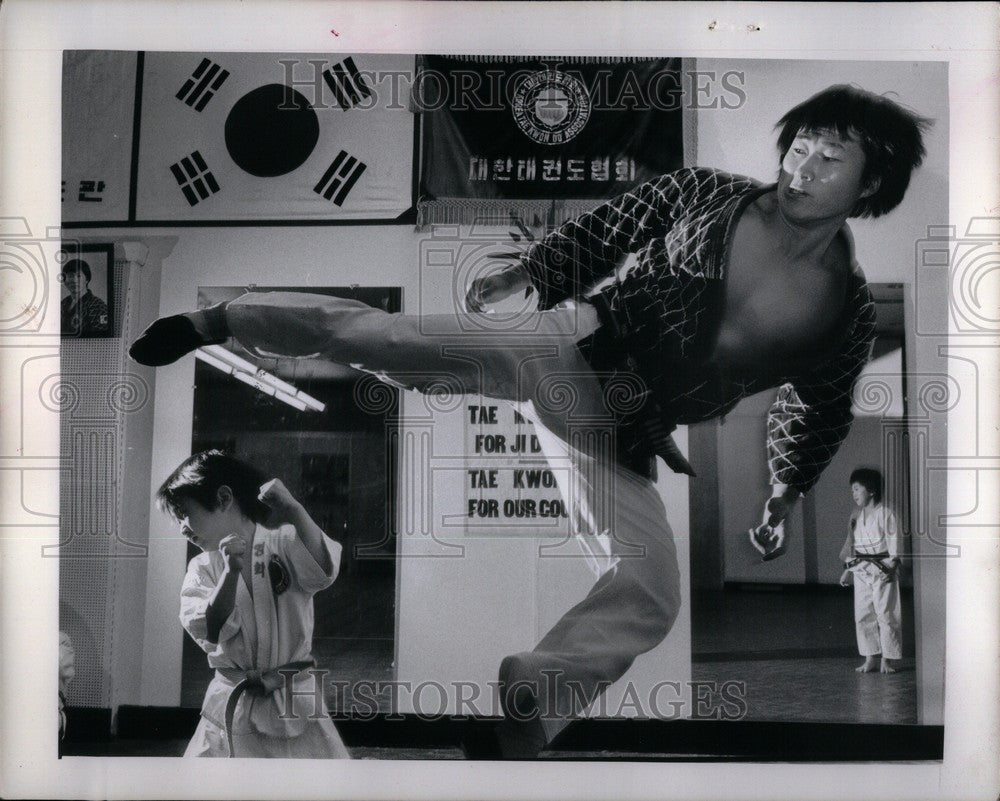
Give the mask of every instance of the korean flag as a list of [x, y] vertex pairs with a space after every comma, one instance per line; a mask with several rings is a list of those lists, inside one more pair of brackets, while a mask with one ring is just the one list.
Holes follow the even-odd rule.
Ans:
[[136, 214], [138, 221], [183, 220], [207, 221], [325, 219], [394, 219], [412, 205], [414, 116], [400, 99], [400, 86], [409, 86], [414, 68], [414, 56], [345, 54], [145, 53], [142, 83]]

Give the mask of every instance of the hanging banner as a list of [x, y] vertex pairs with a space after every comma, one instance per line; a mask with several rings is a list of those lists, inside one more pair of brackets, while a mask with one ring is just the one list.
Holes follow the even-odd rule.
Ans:
[[412, 206], [413, 115], [392, 88], [411, 79], [415, 63], [412, 55], [233, 53], [145, 53], [143, 70], [136, 217], [137, 221], [182, 220], [220, 221], [251, 220], [395, 219]]
[[128, 219], [137, 53], [117, 51], [64, 51], [62, 85], [62, 221], [69, 222], [122, 221]]
[[556, 200], [569, 217], [594, 205], [593, 201], [613, 197], [643, 181], [683, 166], [682, 91], [679, 59], [572, 57], [461, 57], [421, 56], [413, 92], [413, 108], [424, 115], [420, 173], [419, 223], [471, 223], [490, 212], [502, 218], [515, 206], [521, 213], [543, 214]]

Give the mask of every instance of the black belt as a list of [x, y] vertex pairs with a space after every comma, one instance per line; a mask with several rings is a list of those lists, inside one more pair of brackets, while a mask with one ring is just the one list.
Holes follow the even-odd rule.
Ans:
[[[677, 425], [666, 422], [659, 404], [647, 387], [634, 411], [619, 413], [614, 410], [616, 419], [617, 445], [616, 457], [619, 463], [652, 480], [656, 479], [655, 456], [659, 456], [673, 472], [696, 476], [695, 472], [671, 436]], [[607, 388], [617, 375], [625, 373], [643, 378], [637, 360], [626, 348], [620, 327], [604, 293], [599, 293], [586, 299], [596, 309], [601, 326], [595, 333], [577, 343], [582, 354], [597, 376], [602, 388]]]
[[891, 577], [893, 570], [886, 565], [881, 561], [890, 557], [889, 552], [883, 552], [871, 554], [854, 551], [854, 558], [846, 562], [846, 567], [851, 568], [859, 564], [867, 562], [875, 566], [886, 575]]

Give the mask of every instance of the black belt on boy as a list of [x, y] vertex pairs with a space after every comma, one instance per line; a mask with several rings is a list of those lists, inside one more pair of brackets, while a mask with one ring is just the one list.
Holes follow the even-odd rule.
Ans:
[[855, 551], [853, 557], [844, 564], [849, 569], [859, 564], [867, 562], [875, 566], [887, 576], [891, 576], [894, 571], [881, 560], [890, 558], [889, 552], [870, 553], [866, 553]]

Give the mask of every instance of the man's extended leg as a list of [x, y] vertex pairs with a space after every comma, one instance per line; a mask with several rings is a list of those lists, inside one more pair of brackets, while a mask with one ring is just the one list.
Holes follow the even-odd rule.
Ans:
[[[575, 375], [581, 387], [580, 400], [594, 414], [601, 414], [601, 396], [598, 384], [574, 343], [581, 335], [578, 329], [580, 311], [572, 307], [523, 316], [518, 326], [489, 335], [465, 328], [456, 315], [413, 316], [386, 312], [357, 301], [318, 294], [294, 292], [248, 293], [228, 303], [200, 311], [156, 320], [133, 345], [129, 353], [143, 364], [166, 364], [206, 343], [222, 341], [232, 335], [248, 350], [286, 356], [315, 356], [362, 369], [417, 390], [449, 391], [464, 394], [480, 393], [503, 400], [537, 401], [551, 375]], [[596, 326], [596, 314], [588, 307], [587, 325]]]
[[593, 699], [596, 692], [622, 676], [637, 655], [651, 649], [665, 637], [679, 609], [679, 580], [675, 551], [660, 498], [651, 482], [614, 464], [613, 451], [598, 454], [589, 443], [595, 426], [608, 428], [610, 418], [599, 383], [575, 343], [597, 328], [596, 312], [589, 306], [557, 309], [526, 317], [520, 330], [501, 331], [495, 336], [470, 335], [453, 315], [422, 317], [390, 314], [356, 301], [305, 293], [249, 293], [223, 307], [161, 320], [142, 338], [154, 353], [171, 326], [186, 334], [181, 344], [190, 350], [208, 338], [233, 336], [250, 350], [290, 356], [315, 356], [361, 368], [411, 388], [482, 394], [513, 402], [530, 412], [549, 462], [568, 456], [573, 466], [559, 485], [587, 557], [600, 578], [587, 597], [565, 615], [533, 651], [505, 659], [505, 673], [539, 677], [543, 671], [555, 670], [558, 678], [552, 695], [536, 681], [536, 696], [542, 711], [543, 741], [526, 749], [535, 752]]
[[[533, 650], [504, 659], [502, 680], [530, 677], [538, 688], [533, 694], [541, 712], [539, 736], [517, 745], [527, 727], [507, 726], [501, 741], [518, 755], [531, 756], [586, 707], [602, 689], [622, 676], [638, 655], [655, 647], [668, 634], [680, 607], [679, 576], [675, 548], [659, 494], [652, 482], [616, 464], [613, 449], [597, 432], [613, 433], [600, 385], [575, 343], [597, 327], [593, 307], [563, 308], [526, 318], [520, 332], [506, 331], [495, 336], [469, 335], [455, 316], [417, 317], [386, 313], [353, 301], [294, 293], [244, 296], [228, 305], [227, 321], [233, 335], [244, 344], [265, 351], [295, 355], [317, 354], [335, 361], [351, 364], [418, 389], [447, 386], [451, 391], [482, 394], [515, 402], [533, 422], [549, 463], [571, 468], [555, 471], [580, 544], [599, 579], [587, 596], [569, 611]], [[539, 681], [544, 673], [556, 679], [552, 689]]]
[[[613, 683], [623, 676], [637, 656], [657, 646], [668, 635], [680, 608], [680, 580], [675, 547], [659, 492], [651, 481], [621, 466], [605, 454], [596, 456], [573, 449], [536, 421], [536, 431], [551, 465], [572, 459], [573, 470], [556, 470], [564, 500], [574, 517], [577, 540], [599, 578], [586, 597], [566, 613], [532, 650], [507, 657], [501, 665], [500, 681], [506, 719], [498, 731], [505, 756], [532, 757]], [[568, 438], [574, 440], [572, 426]]]

